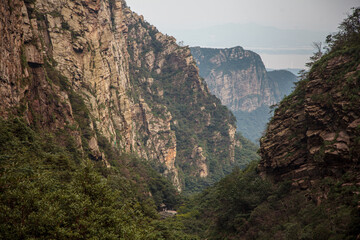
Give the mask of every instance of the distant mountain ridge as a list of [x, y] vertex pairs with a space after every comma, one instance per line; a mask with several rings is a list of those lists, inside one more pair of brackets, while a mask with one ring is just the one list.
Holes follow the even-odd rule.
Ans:
[[299, 73], [302, 69], [295, 68], [279, 69], [275, 69], [267, 68], [268, 73], [269, 72], [274, 71], [285, 70], [292, 73], [297, 76], [299, 75]]
[[275, 85], [277, 85], [278, 90], [280, 99], [284, 97], [284, 95], [286, 95], [290, 93], [289, 91], [290, 89], [290, 92], [293, 87], [295, 81], [297, 80], [295, 75], [289, 71], [287, 70], [272, 70], [274, 71], [269, 71], [267, 72], [269, 77], [270, 77], [271, 81], [273, 81]]
[[191, 48], [192, 53], [198, 65], [200, 75], [205, 79], [210, 90], [216, 96], [221, 99], [222, 103], [228, 107], [233, 112], [237, 119], [237, 129], [244, 134], [244, 136], [255, 142], [259, 139], [271, 114], [269, 114], [269, 107], [277, 103], [286, 95], [290, 93], [294, 82], [297, 80], [295, 75], [288, 71], [284, 70], [267, 71], [259, 55], [252, 51], [246, 50], [238, 46], [238, 47], [223, 49], [218, 49], [195, 47]]

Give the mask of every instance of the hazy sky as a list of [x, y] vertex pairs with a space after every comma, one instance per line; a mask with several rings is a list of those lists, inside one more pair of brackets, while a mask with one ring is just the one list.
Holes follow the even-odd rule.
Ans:
[[[220, 0], [126, 0], [131, 9], [139, 14], [143, 15], [148, 22], [154, 25], [161, 31], [168, 34], [173, 35], [179, 40], [184, 40], [186, 44], [206, 45], [201, 38], [193, 39], [188, 35], [184, 34], [184, 30], [189, 31], [196, 29], [206, 29], [213, 26], [217, 26], [227, 24], [253, 24], [263, 26], [273, 27], [286, 30], [309, 30], [314, 32], [318, 31], [328, 33], [336, 31], [339, 24], [347, 15], [352, 7], [360, 6], [360, 0]], [[272, 54], [267, 54], [265, 63], [268, 67], [275, 68], [298, 67], [302, 67], [309, 55], [303, 54], [304, 60], [300, 60], [299, 56], [296, 64], [286, 59], [276, 56], [273, 61], [270, 59]], [[220, 42], [214, 43], [219, 45], [210, 47], [230, 47]], [[265, 47], [266, 39], [263, 39], [265, 45], [258, 48]], [[240, 41], [236, 45], [243, 45]], [[307, 43], [310, 47], [311, 42]], [[246, 36], [246, 33], [240, 32]], [[285, 65], [289, 62], [289, 66]]]
[[220, 25], [226, 23], [256, 23], [267, 26], [272, 26], [285, 29], [329, 30], [334, 31], [351, 7], [360, 6], [360, 0], [219, 0], [126, 0], [132, 10], [140, 14], [144, 15], [149, 22], [161, 29], [172, 29], [195, 28], [207, 26]]

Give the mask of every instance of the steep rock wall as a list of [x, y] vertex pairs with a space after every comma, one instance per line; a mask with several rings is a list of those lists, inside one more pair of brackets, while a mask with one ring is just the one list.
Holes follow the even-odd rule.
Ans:
[[17, 115], [25, 116], [29, 123], [53, 131], [68, 132], [75, 140], [79, 149], [89, 153], [89, 158], [109, 164], [101, 149], [101, 139], [105, 138], [113, 148], [122, 152], [135, 154], [149, 161], [165, 175], [169, 177], [179, 191], [185, 185], [187, 177], [198, 179], [223, 175], [225, 170], [236, 164], [235, 148], [240, 148], [240, 144], [236, 139], [233, 115], [214, 97], [210, 94], [202, 80], [188, 48], [178, 46], [175, 39], [160, 33], [140, 16], [130, 10], [124, 1], [88, 0], [77, 1], [67, 0], [57, 1], [47, 0], [25, 1], [6, 1], [1, 6], [1, 46], [0, 77], [1, 81], [0, 92], [2, 101], [0, 105], [2, 117]]
[[345, 51], [334, 51], [327, 55], [315, 65], [308, 78], [299, 82], [295, 91], [281, 103], [268, 127], [265, 137], [261, 139], [261, 153], [262, 159], [259, 166], [261, 172], [277, 181], [291, 179], [295, 185], [305, 188], [311, 185], [314, 180], [327, 176], [340, 176], [349, 171], [357, 171], [360, 157], [360, 100], [360, 80], [359, 76], [360, 68], [358, 50], [358, 46], [349, 52]]
[[[64, 130], [66, 125], [76, 125], [73, 114], [71, 105], [68, 94], [60, 89], [60, 87], [51, 83], [45, 68], [44, 61], [44, 56], [45, 52], [42, 51], [43, 41], [46, 41], [41, 37], [39, 26], [35, 18], [34, 5], [32, 4], [25, 5], [23, 1], [18, 1], [6, 1], [0, 6], [1, 18], [0, 30], [1, 34], [0, 43], [1, 54], [0, 58], [0, 94], [1, 98], [0, 109], [0, 116], [6, 118], [16, 115], [24, 116], [28, 123], [33, 125], [38, 128], [42, 128], [52, 131]], [[75, 140], [78, 147], [81, 148], [81, 140], [79, 132], [73, 129], [67, 129], [67, 131]]]
[[176, 44], [176, 39], [161, 33], [153, 26], [146, 22], [142, 17], [127, 9], [125, 18], [128, 29], [128, 48], [130, 56], [129, 61], [132, 84], [141, 87], [129, 93], [136, 99], [142, 99], [151, 107], [153, 114], [161, 118], [165, 118], [165, 114], [168, 110], [173, 118], [169, 120], [172, 128], [175, 132], [177, 142], [176, 149], [176, 161], [181, 170], [181, 174], [186, 175], [184, 184], [189, 185], [195, 179], [212, 178], [222, 176], [232, 166], [241, 162], [240, 157], [235, 155], [235, 148], [241, 148], [241, 144], [236, 140], [234, 118], [230, 112], [222, 105], [218, 99], [211, 95], [205, 83], [199, 76], [198, 69], [188, 47], [181, 47]]
[[233, 111], [245, 111], [250, 112], [264, 105], [270, 106], [276, 103], [280, 94], [276, 83], [271, 82], [260, 56], [253, 52], [244, 49], [240, 47], [236, 47], [227, 49], [211, 49], [196, 47], [191, 49], [196, 59], [200, 69], [200, 74], [205, 78], [208, 85], [212, 92], [222, 100], [222, 103], [229, 107]]

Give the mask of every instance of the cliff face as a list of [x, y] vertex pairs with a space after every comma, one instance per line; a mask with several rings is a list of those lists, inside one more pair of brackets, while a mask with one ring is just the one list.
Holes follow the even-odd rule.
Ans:
[[[45, 27], [42, 21], [38, 24], [32, 7], [27, 8], [22, 1], [8, 1], [1, 4], [0, 9], [1, 15], [0, 34], [1, 32], [0, 45], [1, 52], [0, 61], [0, 94], [1, 98], [0, 109], [0, 116], [6, 118], [16, 115], [20, 115], [24, 116], [28, 123], [53, 131], [63, 129], [67, 126], [77, 125], [73, 115], [72, 108], [68, 94], [62, 90], [59, 86], [51, 83], [45, 69], [45, 56], [47, 49], [41, 50], [44, 43], [49, 41], [48, 35], [42, 35], [42, 31]], [[81, 148], [81, 141], [79, 132], [72, 128], [67, 130], [77, 143], [79, 148]]]
[[149, 161], [165, 175], [169, 177], [179, 190], [185, 185], [184, 179], [187, 175], [197, 179], [213, 176], [220, 169], [217, 174], [223, 174], [223, 168], [232, 166], [236, 162], [235, 149], [241, 146], [235, 138], [234, 118], [229, 111], [221, 105], [220, 101], [211, 95], [200, 78], [189, 49], [178, 46], [174, 38], [161, 34], [140, 16], [132, 12], [123, 1], [87, 0], [77, 1], [15, 0], [7, 1], [1, 5], [1, 51], [0, 72], [1, 116], [21, 115], [26, 117], [28, 123], [55, 132], [63, 131], [69, 133], [90, 158], [109, 164], [101, 148], [100, 139], [106, 139], [113, 148], [121, 152], [132, 153]]
[[241, 47], [237, 47], [228, 49], [209, 49], [197, 47], [191, 49], [199, 66], [201, 76], [203, 76], [212, 92], [222, 100], [222, 103], [229, 107], [233, 111], [245, 111], [250, 112], [264, 105], [272, 105], [276, 103], [277, 99], [277, 95], [272, 82], [270, 80], [260, 56], [250, 51], [245, 50]]
[[268, 127], [265, 137], [261, 139], [261, 154], [262, 158], [259, 168], [263, 174], [272, 177], [277, 181], [291, 179], [294, 185], [305, 188], [312, 185], [314, 180], [329, 176], [337, 177], [342, 175], [346, 172], [358, 171], [358, 167], [360, 156], [360, 104], [360, 80], [359, 76], [360, 70], [359, 48], [358, 44], [351, 47], [332, 51], [316, 63], [309, 74], [308, 78], [299, 82], [295, 91], [281, 102], [280, 107], [275, 111], [275, 115]]
[[236, 47], [228, 49], [214, 49], [195, 47], [190, 49], [200, 69], [200, 74], [206, 81], [209, 87], [210, 91], [214, 94], [233, 112], [237, 119], [237, 129], [254, 142], [257, 142], [261, 135], [270, 116], [269, 111], [269, 106], [277, 103], [286, 95], [290, 93], [294, 82], [296, 81], [296, 76], [286, 70], [267, 72], [263, 63], [259, 55], [251, 51], [245, 50], [240, 47]]
[[[242, 160], [239, 155], [234, 154], [236, 149], [240, 149], [241, 145], [236, 135], [235, 120], [232, 114], [221, 103], [217, 98], [211, 95], [204, 82], [199, 76], [198, 69], [188, 47], [178, 47], [174, 38], [160, 33], [156, 28], [145, 21], [142, 17], [130, 11], [126, 11], [126, 23], [128, 30], [129, 69], [133, 86], [140, 86], [131, 90], [130, 95], [136, 99], [143, 99], [151, 108], [154, 115], [161, 119], [166, 119], [167, 113], [173, 117], [169, 119], [171, 130], [175, 131], [176, 142], [174, 146], [176, 161], [181, 175], [185, 176], [184, 184], [190, 188], [194, 187], [194, 181], [204, 181], [217, 179], [230, 169], [234, 165], [238, 165]], [[147, 143], [154, 144], [150, 138]]]

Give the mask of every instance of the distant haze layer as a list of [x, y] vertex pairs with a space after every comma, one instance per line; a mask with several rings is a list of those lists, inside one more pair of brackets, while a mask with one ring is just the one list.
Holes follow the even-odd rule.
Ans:
[[303, 68], [312, 53], [312, 42], [324, 41], [327, 34], [337, 31], [337, 26], [347, 15], [351, 8], [359, 5], [359, 0], [296, 0], [292, 1], [284, 0], [224, 0], [220, 2], [213, 0], [184, 0], [180, 1], [170, 0], [127, 0], [128, 5], [135, 11], [143, 15], [148, 22], [157, 26], [159, 30], [175, 37], [186, 45], [219, 48], [241, 46], [259, 53], [264, 60], [266, 67], [275, 69], [292, 68]]
[[298, 30], [287, 30], [263, 26], [256, 24], [224, 24], [224, 25], [198, 29], [182, 30], [167, 31], [176, 37], [179, 41], [183, 41], [185, 45], [196, 46], [202, 46], [214, 48], [230, 48], [236, 46], [240, 46], [258, 53], [263, 59], [266, 67], [275, 69], [294, 68], [304, 68], [304, 64], [308, 61], [313, 51], [312, 42], [322, 42], [330, 32], [322, 31]]
[[[309, 62], [309, 57], [310, 59], [311, 54], [307, 55], [308, 54], [298, 54], [300, 55], [294, 54], [269, 54], [259, 53], [266, 67], [272, 69], [304, 69], [304, 63]], [[294, 74], [298, 74], [298, 70], [297, 72], [293, 72]]]

